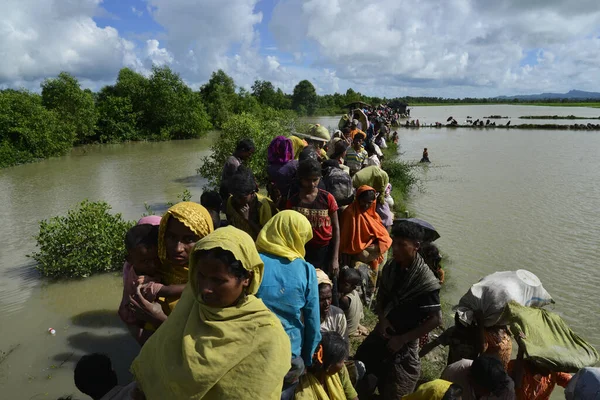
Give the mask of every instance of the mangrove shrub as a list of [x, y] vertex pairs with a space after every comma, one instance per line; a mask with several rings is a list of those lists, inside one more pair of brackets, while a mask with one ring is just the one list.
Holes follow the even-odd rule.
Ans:
[[66, 124], [61, 122], [57, 114], [43, 107], [41, 96], [25, 91], [4, 90], [0, 92], [0, 168], [32, 161], [38, 159], [61, 155], [71, 149], [74, 137]]
[[71, 75], [65, 72], [61, 72], [57, 78], [46, 79], [41, 85], [42, 91], [42, 100], [44, 107], [50, 110], [54, 110], [72, 133], [75, 137], [77, 143], [87, 143], [91, 142], [94, 135], [97, 118], [94, 101], [94, 97], [91, 91], [87, 90], [82, 90], [77, 79]]
[[111, 206], [104, 202], [90, 202], [86, 200], [76, 208], [69, 211], [66, 216], [58, 216], [40, 222], [40, 229], [36, 239], [39, 250], [30, 255], [37, 263], [37, 268], [43, 276], [54, 278], [78, 278], [90, 276], [94, 273], [119, 270], [122, 266], [126, 255], [124, 243], [125, 233], [136, 223], [124, 220], [120, 214], [110, 214]]
[[272, 109], [265, 109], [259, 114], [243, 113], [239, 115], [232, 115], [223, 125], [221, 134], [211, 147], [211, 155], [202, 159], [202, 164], [196, 171], [209, 181], [209, 186], [215, 188], [219, 186], [223, 166], [227, 158], [233, 154], [240, 139], [249, 138], [253, 140], [257, 150], [247, 165], [253, 172], [259, 183], [264, 184], [267, 179], [266, 171], [267, 167], [267, 147], [276, 136], [289, 136], [295, 125], [295, 121], [288, 113], [276, 111]]

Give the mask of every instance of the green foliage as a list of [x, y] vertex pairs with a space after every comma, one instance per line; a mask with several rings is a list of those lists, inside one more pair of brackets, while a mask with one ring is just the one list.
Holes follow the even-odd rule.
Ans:
[[77, 143], [88, 143], [94, 135], [97, 118], [94, 102], [93, 94], [89, 91], [81, 90], [78, 80], [66, 72], [61, 72], [57, 78], [47, 79], [41, 84], [42, 90], [42, 102], [45, 107], [50, 110], [55, 110], [62, 122], [66, 124], [68, 128], [74, 132]]
[[404, 199], [413, 185], [417, 184], [418, 180], [412, 172], [413, 167], [409, 164], [401, 161], [397, 158], [398, 150], [397, 145], [393, 143], [389, 143], [387, 149], [382, 149], [385, 158], [381, 166], [388, 174], [392, 188], [392, 196], [395, 200], [394, 211], [401, 212], [405, 210]]
[[96, 140], [101, 143], [137, 140], [139, 137], [137, 127], [139, 116], [139, 112], [134, 112], [132, 103], [130, 97], [120, 97], [104, 93], [104, 89], [99, 96], [99, 99], [97, 104], [98, 116]]
[[296, 85], [293, 92], [292, 99], [292, 108], [296, 111], [301, 115], [313, 115], [317, 107], [318, 103], [318, 97], [315, 89], [311, 82], [307, 80], [303, 80]]
[[200, 96], [207, 106], [207, 111], [213, 125], [217, 128], [221, 128], [225, 122], [234, 111], [236, 105], [237, 97], [235, 90], [235, 84], [232, 78], [228, 76], [225, 72], [219, 69], [218, 71], [213, 73], [207, 84], [203, 85], [200, 89]]
[[267, 162], [267, 147], [274, 138], [279, 135], [288, 136], [295, 126], [295, 120], [290, 117], [290, 112], [278, 112], [272, 109], [266, 109], [258, 114], [250, 114], [246, 113], [231, 116], [223, 126], [221, 135], [211, 147], [211, 155], [203, 158], [201, 167], [196, 170], [200, 175], [209, 180], [209, 187], [218, 188], [223, 166], [227, 158], [233, 154], [238, 143], [241, 139], [248, 138], [254, 140], [256, 151], [250, 161], [246, 164], [254, 173], [259, 183], [265, 183], [267, 178], [266, 174]]
[[120, 269], [126, 256], [124, 242], [125, 233], [136, 223], [123, 220], [121, 214], [112, 214], [108, 212], [111, 208], [106, 202], [90, 202], [86, 200], [76, 208], [69, 211], [66, 216], [59, 216], [40, 221], [40, 230], [36, 238], [39, 251], [29, 255], [38, 263], [37, 268], [43, 276], [54, 278], [77, 278], [86, 277], [98, 272], [113, 271]]
[[5, 90], [0, 92], [0, 168], [31, 161], [37, 159], [65, 154], [72, 146], [74, 138], [65, 124], [62, 123], [56, 113], [43, 107], [41, 98], [39, 95], [24, 91]]

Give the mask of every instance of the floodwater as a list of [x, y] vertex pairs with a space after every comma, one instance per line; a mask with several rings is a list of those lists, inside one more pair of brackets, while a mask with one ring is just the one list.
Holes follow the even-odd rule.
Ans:
[[[0, 170], [0, 290], [0, 352], [0, 399], [56, 399], [60, 396], [72, 394], [79, 399], [88, 398], [76, 390], [73, 381], [73, 368], [80, 355], [92, 352], [101, 352], [110, 355], [121, 382], [125, 383], [131, 379], [128, 369], [139, 347], [125, 330], [116, 313], [122, 294], [122, 278], [117, 274], [107, 274], [70, 282], [43, 283], [26, 256], [36, 249], [33, 237], [37, 232], [39, 220], [62, 214], [85, 199], [106, 201], [127, 219], [136, 220], [145, 212], [145, 202], [159, 214], [165, 211], [167, 202], [177, 202], [177, 195], [187, 188], [193, 195], [192, 200], [198, 201], [205, 181], [194, 172], [208, 153], [210, 144], [215, 136], [214, 132], [203, 139], [154, 143], [134, 143], [77, 148], [67, 156]], [[54, 337], [47, 332], [50, 327], [57, 331]]]
[[[416, 168], [422, 187], [411, 195], [410, 208], [419, 216], [434, 224], [442, 236], [438, 242], [450, 261], [447, 266], [451, 283], [446, 298], [453, 303], [479, 278], [494, 271], [524, 268], [536, 273], [557, 302], [554, 310], [560, 313], [580, 335], [600, 348], [600, 306], [595, 300], [596, 288], [600, 286], [600, 276], [595, 272], [592, 257], [600, 247], [600, 181], [596, 178], [600, 165], [600, 136], [599, 132], [421, 128], [417, 129], [399, 129], [402, 157], [406, 161], [418, 161], [423, 147], [428, 147], [432, 165]], [[39, 220], [62, 214], [83, 200], [105, 200], [127, 219], [139, 219], [147, 203], [159, 213], [185, 189], [189, 189], [197, 202], [204, 182], [195, 172], [215, 135], [200, 140], [79, 147], [67, 156], [0, 170], [0, 352], [11, 352], [7, 357], [0, 353], [0, 394], [6, 399], [52, 399], [71, 394], [80, 399], [85, 398], [73, 385], [72, 370], [80, 355], [99, 351], [111, 356], [122, 384], [130, 378], [128, 368], [137, 351], [137, 346], [124, 329], [115, 313], [123, 291], [119, 274], [106, 274], [72, 282], [46, 283], [40, 280], [26, 255], [34, 251]], [[517, 119], [523, 115], [572, 115], [590, 117], [600, 117], [600, 109], [508, 106], [415, 107], [410, 113], [424, 123], [442, 122], [450, 115], [462, 122], [469, 115], [475, 119], [490, 115], [508, 116], [514, 123], [537, 122]], [[325, 117], [315, 121], [327, 126], [335, 127], [339, 118]], [[50, 326], [56, 330], [55, 337], [46, 333]], [[539, 123], [559, 123], [553, 120]]]

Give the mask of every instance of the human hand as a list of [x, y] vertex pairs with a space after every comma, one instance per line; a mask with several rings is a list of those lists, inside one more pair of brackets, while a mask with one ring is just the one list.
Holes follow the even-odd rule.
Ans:
[[339, 263], [338, 259], [333, 259], [330, 265], [330, 269], [333, 275], [333, 276], [338, 277], [339, 273]]
[[380, 335], [387, 339], [391, 338], [390, 337], [390, 333], [389, 335], [388, 330], [394, 330], [391, 324], [387, 319], [388, 318], [380, 318], [380, 319], [375, 329]]
[[137, 318], [157, 326], [164, 322], [167, 318], [162, 309], [161, 305], [157, 303], [151, 303], [144, 298], [140, 290], [140, 286], [137, 286], [135, 294], [129, 297], [129, 306], [132, 310]]
[[397, 335], [391, 337], [387, 344], [387, 348], [390, 353], [394, 354], [400, 350], [406, 343], [406, 341], [403, 335]]
[[250, 215], [250, 208], [248, 204], [246, 204], [239, 210], [242, 215], [244, 218], [244, 219], [248, 220]]

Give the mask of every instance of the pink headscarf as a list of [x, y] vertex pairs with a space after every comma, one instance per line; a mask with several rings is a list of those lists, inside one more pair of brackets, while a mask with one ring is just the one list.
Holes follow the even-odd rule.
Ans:
[[[138, 277], [134, 270], [133, 266], [129, 262], [125, 262], [123, 268], [123, 295], [121, 303], [119, 307], [118, 313], [122, 320], [127, 324], [136, 324], [136, 319], [134, 313], [129, 308], [129, 297], [135, 294]], [[137, 225], [147, 224], [152, 225], [159, 225], [161, 220], [161, 216], [151, 215], [149, 216], [143, 217], [138, 221]], [[155, 296], [163, 285], [155, 282], [150, 289], [152, 294]]]

